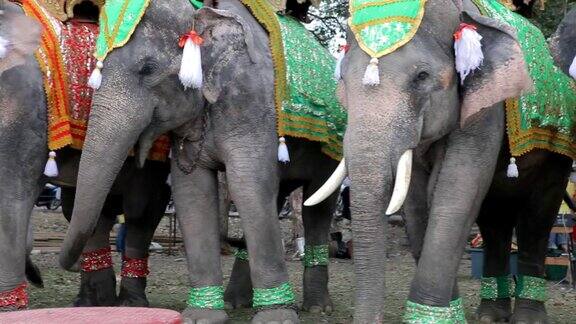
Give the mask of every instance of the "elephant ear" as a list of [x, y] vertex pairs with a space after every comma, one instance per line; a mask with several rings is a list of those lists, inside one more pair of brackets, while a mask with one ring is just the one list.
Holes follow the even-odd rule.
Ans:
[[521, 48], [518, 42], [515, 31], [509, 26], [501, 23], [496, 20], [464, 11], [461, 18], [464, 23], [475, 25], [478, 33], [483, 37], [481, 41], [484, 57], [483, 64], [466, 78], [462, 86], [461, 123], [462, 128], [469, 123], [480, 111], [506, 99], [518, 96], [533, 89], [533, 83], [529, 75]]
[[561, 68], [564, 73], [569, 74], [569, 69], [571, 65], [576, 59], [576, 8], [574, 8], [564, 18], [556, 31], [550, 39], [550, 49], [557, 66]]
[[[254, 41], [253, 33], [250, 27], [242, 17], [227, 10], [221, 10], [205, 7], [195, 13], [195, 22], [201, 26], [201, 36], [204, 38], [203, 53], [204, 84], [202, 88], [203, 93], [208, 102], [213, 103], [217, 101], [224, 87], [228, 82], [234, 80], [224, 80], [226, 73], [222, 73], [229, 67], [235, 65], [234, 58], [229, 55], [243, 55], [242, 51], [245, 50], [251, 62], [255, 64], [259, 63], [263, 57], [257, 50]], [[243, 43], [242, 49], [238, 50], [236, 44]]]
[[4, 71], [25, 63], [27, 57], [32, 54], [38, 48], [40, 43], [41, 29], [40, 25], [34, 20], [25, 16], [21, 10], [15, 4], [7, 4], [6, 8], [0, 16], [0, 36], [3, 40], [6, 51], [4, 57], [0, 59], [0, 76]]

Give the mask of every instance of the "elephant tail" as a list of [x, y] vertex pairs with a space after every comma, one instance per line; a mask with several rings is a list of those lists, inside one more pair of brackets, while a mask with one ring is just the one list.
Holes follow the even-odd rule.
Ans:
[[30, 256], [27, 256], [26, 260], [25, 269], [25, 274], [28, 281], [30, 283], [34, 286], [40, 288], [44, 288], [43, 279], [40, 271], [38, 267], [34, 264], [30, 258]]

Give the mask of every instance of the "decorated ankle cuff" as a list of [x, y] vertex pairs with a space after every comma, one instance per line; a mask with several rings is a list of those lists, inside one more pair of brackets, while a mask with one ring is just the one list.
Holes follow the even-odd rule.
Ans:
[[462, 324], [466, 323], [465, 313], [461, 297], [457, 299], [450, 302], [450, 307], [452, 314], [452, 323], [457, 324]]
[[547, 292], [545, 279], [537, 277], [526, 276], [524, 275], [520, 275], [517, 277], [516, 292], [516, 297], [526, 299], [544, 302], [547, 300]]
[[195, 288], [191, 288], [189, 297], [187, 305], [192, 308], [221, 310], [224, 309], [224, 290], [223, 286], [207, 286], [209, 287]]
[[84, 272], [92, 272], [110, 268], [113, 266], [111, 254], [111, 247], [106, 247], [108, 248], [104, 248], [88, 252], [82, 253], [81, 258], [81, 270]]
[[404, 323], [413, 324], [427, 324], [431, 323], [440, 324], [454, 324], [454, 320], [453, 316], [452, 307], [438, 307], [418, 304], [407, 300], [405, 315], [404, 316]]
[[135, 258], [130, 258], [124, 255], [122, 262], [122, 267], [121, 276], [129, 278], [145, 278], [149, 275], [148, 262], [148, 258], [137, 259]]
[[498, 277], [483, 277], [481, 280], [481, 285], [480, 296], [482, 299], [493, 300], [504, 298], [510, 298], [512, 295], [512, 291], [511, 276], [500, 276]]
[[329, 252], [328, 245], [305, 245], [305, 251], [303, 259], [303, 263], [305, 267], [327, 266], [329, 262]]
[[17, 287], [11, 290], [4, 292], [0, 292], [0, 309], [9, 307], [11, 308], [22, 309], [28, 307], [28, 296], [26, 291], [27, 283], [22, 283]]
[[248, 261], [248, 251], [245, 249], [238, 249], [236, 250], [235, 250], [234, 254], [237, 260], [238, 259], [244, 261]]
[[290, 305], [295, 303], [295, 296], [292, 288], [290, 283], [286, 283], [274, 288], [253, 288], [253, 307], [264, 307], [276, 305]]

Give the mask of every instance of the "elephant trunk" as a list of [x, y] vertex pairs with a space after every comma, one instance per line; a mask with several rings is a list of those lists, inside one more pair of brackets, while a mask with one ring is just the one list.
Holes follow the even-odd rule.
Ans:
[[130, 149], [133, 147], [142, 131], [149, 123], [150, 115], [138, 103], [118, 104], [123, 100], [108, 101], [101, 96], [95, 97], [79, 168], [74, 209], [69, 229], [60, 254], [60, 264], [65, 269], [70, 269], [79, 258], [87, 241], [93, 233], [99, 219], [104, 204], [117, 175], [121, 169]]

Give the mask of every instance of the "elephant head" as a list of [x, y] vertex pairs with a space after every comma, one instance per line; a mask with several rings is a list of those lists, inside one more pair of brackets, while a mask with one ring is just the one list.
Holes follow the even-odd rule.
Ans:
[[[85, 142], [79, 169], [73, 217], [60, 257], [60, 264], [68, 270], [79, 257], [87, 239], [93, 232], [105, 199], [131, 148], [135, 146], [138, 163], [142, 166], [155, 138], [174, 129], [177, 134], [201, 123], [207, 104], [217, 102], [223, 93], [229, 91], [248, 91], [229, 88], [239, 83], [251, 87], [241, 80], [250, 76], [242, 66], [243, 60], [258, 61], [260, 56], [256, 51], [250, 33], [246, 33], [244, 23], [237, 17], [224, 11], [207, 8], [195, 11], [188, 0], [167, 1], [152, 1], [128, 43], [110, 53], [104, 62], [101, 86], [95, 93]], [[181, 36], [189, 33], [193, 28], [204, 40], [201, 49], [204, 82], [201, 90], [187, 89], [180, 82], [179, 75], [183, 53], [178, 43]]]
[[550, 40], [550, 45], [551, 51], [556, 63], [565, 73], [569, 74], [574, 78], [576, 78], [576, 47], [573, 45], [576, 44], [576, 8], [574, 8], [568, 12], [553, 35]]
[[[448, 0], [428, 0], [425, 5], [425, 13], [419, 29], [410, 41], [393, 52], [380, 58], [378, 64], [380, 84], [376, 86], [363, 85], [362, 78], [372, 59], [362, 50], [352, 34], [348, 36], [350, 48], [342, 63], [342, 79], [339, 85], [339, 96], [348, 113], [348, 123], [344, 141], [345, 165], [338, 168], [343, 174], [347, 170], [352, 183], [351, 192], [355, 252], [356, 288], [355, 321], [361, 323], [382, 322], [382, 301], [384, 297], [385, 232], [384, 215], [395, 213], [402, 205], [408, 191], [412, 166], [412, 150], [425, 151], [427, 147], [456, 130], [469, 128], [484, 109], [504, 100], [518, 95], [532, 86], [515, 32], [507, 26], [487, 17], [480, 16], [474, 8], [464, 11], [471, 4]], [[454, 34], [461, 23], [474, 24], [482, 38], [484, 61], [480, 68], [460, 82], [455, 66]], [[335, 181], [343, 176], [334, 174]]]
[[25, 16], [21, 8], [16, 4], [0, 0], [0, 75], [5, 71], [14, 67], [25, 63], [26, 59], [38, 48], [40, 41], [41, 28], [39, 24], [32, 19]]

